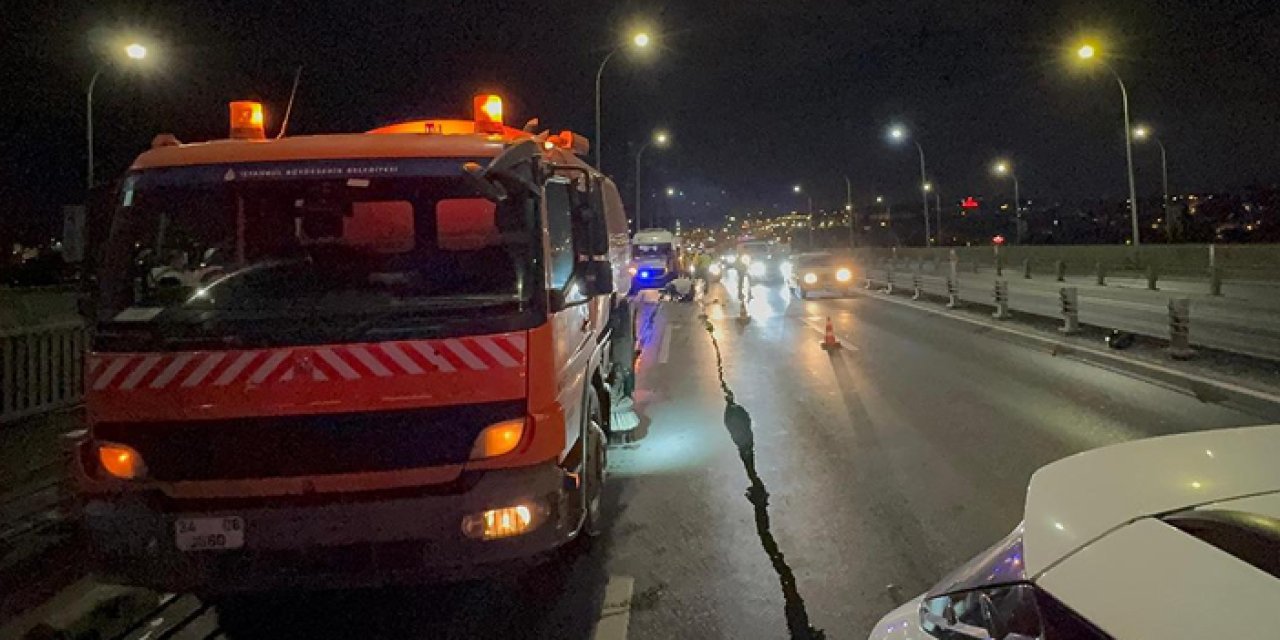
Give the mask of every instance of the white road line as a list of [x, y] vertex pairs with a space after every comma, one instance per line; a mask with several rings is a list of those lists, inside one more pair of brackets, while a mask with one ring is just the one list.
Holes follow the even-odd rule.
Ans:
[[627, 576], [611, 576], [606, 587], [599, 620], [593, 635], [593, 640], [626, 640], [628, 633], [631, 601], [634, 590], [634, 578]]
[[659, 352], [659, 362], [662, 364], [667, 364], [669, 357], [670, 345], [672, 334], [672, 326], [668, 326], [664, 328], [662, 340]]

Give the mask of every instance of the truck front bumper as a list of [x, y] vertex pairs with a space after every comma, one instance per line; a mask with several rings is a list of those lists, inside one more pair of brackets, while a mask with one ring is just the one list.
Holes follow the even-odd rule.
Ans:
[[[86, 497], [82, 512], [97, 567], [107, 580], [171, 591], [214, 593], [292, 588], [330, 588], [463, 580], [496, 575], [540, 560], [575, 536], [578, 523], [569, 516], [580, 512], [567, 503], [579, 494], [566, 490], [566, 474], [557, 464], [473, 473], [464, 490], [446, 494], [418, 493], [387, 495], [306, 496], [295, 501], [174, 503], [150, 492], [127, 492]], [[176, 519], [233, 516], [244, 519], [244, 546], [239, 549], [182, 551], [175, 544]], [[463, 516], [517, 504], [538, 505], [537, 525], [522, 535], [487, 541], [465, 536], [462, 527]]]

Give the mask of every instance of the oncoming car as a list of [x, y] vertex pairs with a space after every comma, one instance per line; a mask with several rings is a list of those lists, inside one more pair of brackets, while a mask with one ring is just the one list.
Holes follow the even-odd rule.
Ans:
[[824, 252], [799, 254], [793, 260], [788, 285], [793, 294], [805, 300], [812, 292], [824, 292], [848, 295], [854, 287], [854, 266], [851, 258]]
[[785, 246], [770, 241], [754, 240], [740, 243], [736, 252], [737, 258], [736, 269], [745, 270], [746, 275], [754, 282], [776, 282], [785, 279], [789, 266]]
[[1167, 639], [1276, 637], [1274, 609], [1280, 602], [1280, 467], [1274, 463], [1280, 444], [1280, 424], [1185, 434], [1124, 443], [1072, 456], [1039, 469], [1030, 480], [1023, 521], [1010, 535], [946, 577], [932, 589], [884, 617], [869, 636], [873, 640], [915, 640], [984, 638], [1022, 640], [1163, 638]]

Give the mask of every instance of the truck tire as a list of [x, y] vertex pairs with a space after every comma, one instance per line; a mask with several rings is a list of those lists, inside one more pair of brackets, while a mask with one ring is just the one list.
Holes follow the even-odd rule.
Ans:
[[635, 339], [633, 307], [630, 300], [624, 298], [615, 306], [611, 315], [612, 333], [610, 352], [612, 386], [621, 392], [621, 397], [631, 397], [634, 387]]
[[588, 393], [587, 421], [584, 445], [584, 514], [581, 537], [595, 538], [602, 533], [605, 519], [603, 513], [604, 488], [607, 474], [607, 437], [603, 429], [604, 421], [601, 402], [597, 393], [593, 391]]

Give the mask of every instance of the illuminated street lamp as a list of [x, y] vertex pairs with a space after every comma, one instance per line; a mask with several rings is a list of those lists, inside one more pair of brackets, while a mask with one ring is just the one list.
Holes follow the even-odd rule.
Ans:
[[1007, 176], [1012, 179], [1014, 188], [1014, 205], [1015, 215], [1018, 221], [1017, 225], [1019, 245], [1022, 243], [1022, 230], [1020, 201], [1019, 184], [1010, 164], [1005, 161], [997, 161], [993, 166], [993, 173], [998, 176], [1002, 177]]
[[1093, 43], [1082, 43], [1076, 50], [1076, 56], [1082, 61], [1099, 64], [1112, 74], [1118, 85], [1121, 93], [1124, 124], [1124, 132], [1129, 192], [1129, 198], [1132, 232], [1132, 243], [1135, 248], [1140, 245], [1138, 207], [1132, 153], [1132, 139], [1127, 88], [1118, 73], [1104, 61], [1098, 58], [1098, 51]]
[[[86, 183], [87, 192], [92, 190], [95, 181], [94, 174], [94, 140], [93, 117], [93, 93], [99, 78], [103, 72], [105, 67], [100, 64], [93, 74], [86, 90], [86, 130], [87, 160]], [[148, 52], [145, 46], [135, 41], [124, 46], [122, 50], [128, 60], [136, 62], [145, 59]]]
[[[639, 226], [641, 218], [640, 213], [642, 204], [641, 191], [641, 162], [644, 151], [651, 145], [655, 145], [660, 148], [666, 148], [669, 144], [670, 136], [665, 130], [659, 130], [654, 133], [650, 139], [640, 146], [636, 154], [635, 195], [635, 209], [634, 216]], [[668, 188], [668, 196], [673, 195], [673, 189]], [[652, 226], [652, 219], [649, 224]]]
[[1155, 142], [1160, 151], [1162, 174], [1162, 210], [1167, 219], [1168, 212], [1167, 211], [1169, 195], [1167, 164], [1167, 156], [1165, 147], [1159, 137], [1155, 136], [1151, 128], [1144, 125], [1139, 125], [1133, 128], [1132, 135], [1134, 140], [1143, 141], [1150, 139]]
[[[604, 57], [597, 70], [595, 86], [595, 156], [597, 169], [603, 170], [602, 161], [602, 148], [601, 99], [601, 85], [603, 73], [607, 64], [611, 58], [627, 45], [619, 45], [613, 49]], [[631, 46], [638, 50], [647, 49], [651, 43], [651, 37], [647, 32], [641, 31], [633, 34], [630, 39]]]
[[[926, 192], [922, 189], [922, 206], [925, 228], [925, 233], [926, 247], [930, 244], [931, 238], [930, 223], [928, 209], [928, 197]], [[928, 182], [923, 148], [918, 141], [912, 140], [916, 147], [919, 153], [920, 167], [920, 178], [922, 186]], [[896, 142], [900, 142], [908, 138], [907, 132], [903, 126], [895, 125], [889, 129], [889, 137]]]

